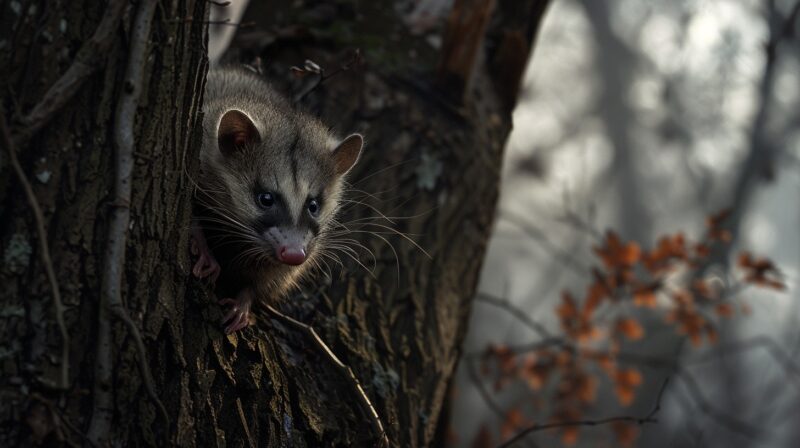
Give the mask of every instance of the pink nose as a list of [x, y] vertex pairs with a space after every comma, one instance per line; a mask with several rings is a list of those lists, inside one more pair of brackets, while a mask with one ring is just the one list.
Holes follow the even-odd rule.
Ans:
[[278, 252], [278, 257], [281, 262], [286, 264], [295, 266], [303, 263], [306, 258], [306, 254], [303, 248], [299, 248], [293, 247], [281, 246]]

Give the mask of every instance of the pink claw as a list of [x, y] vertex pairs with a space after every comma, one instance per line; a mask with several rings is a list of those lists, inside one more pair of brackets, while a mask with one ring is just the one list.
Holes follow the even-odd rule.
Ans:
[[223, 318], [220, 323], [224, 325], [227, 324], [225, 331], [226, 334], [231, 334], [244, 328], [250, 325], [250, 314], [251, 302], [246, 293], [240, 293], [236, 299], [230, 298], [221, 299], [218, 303], [222, 306], [230, 306], [229, 310]]
[[191, 252], [199, 257], [192, 270], [193, 275], [201, 279], [210, 277], [212, 284], [216, 282], [221, 272], [221, 268], [211, 252], [204, 237], [203, 230], [197, 226], [193, 226], [191, 234], [192, 238], [191, 245]]

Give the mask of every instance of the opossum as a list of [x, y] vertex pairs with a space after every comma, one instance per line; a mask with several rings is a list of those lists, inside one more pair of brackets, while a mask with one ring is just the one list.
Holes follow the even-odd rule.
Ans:
[[246, 68], [229, 68], [213, 69], [208, 76], [205, 94], [202, 148], [200, 152], [200, 173], [197, 180], [192, 228], [192, 251], [199, 257], [191, 270], [196, 277], [213, 280], [221, 305], [230, 307], [223, 320], [227, 334], [249, 326], [253, 300], [274, 301], [284, 296], [309, 269], [324, 248], [343, 194], [344, 178], [360, 158], [364, 142], [363, 136], [355, 133], [340, 140], [317, 119], [297, 108], [272, 88], [264, 78]]

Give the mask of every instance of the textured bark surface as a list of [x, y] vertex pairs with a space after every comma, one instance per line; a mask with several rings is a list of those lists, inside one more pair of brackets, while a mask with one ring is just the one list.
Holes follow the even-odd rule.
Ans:
[[[254, 2], [244, 19], [258, 25], [240, 31], [232, 58], [246, 60], [261, 55], [267, 75], [288, 90], [293, 82], [288, 68], [310, 58], [331, 72], [348, 59], [346, 49], [360, 48], [367, 64], [326, 80], [302, 101], [339, 132], [360, 131], [367, 137], [366, 153], [351, 178], [359, 203], [348, 203], [342, 220], [353, 227], [378, 232], [351, 235], [375, 254], [375, 260], [359, 249], [361, 266], [343, 256], [345, 267], [319, 277], [280, 307], [285, 312], [313, 326], [334, 351], [354, 371], [376, 408], [393, 446], [427, 446], [441, 442], [444, 410], [494, 214], [504, 143], [509, 132], [511, 108], [545, 2], [497, 0], [486, 39], [471, 39], [477, 50], [474, 67], [456, 64], [461, 73], [439, 73], [439, 83], [454, 75], [470, 90], [454, 95], [464, 102], [455, 106], [434, 86], [442, 55], [423, 38], [410, 33], [401, 14], [382, 2], [325, 2], [297, 10], [291, 1]], [[194, 137], [205, 67], [202, 31], [205, 1], [162, 2], [156, 12], [151, 51], [137, 129], [136, 164], [123, 300], [144, 338], [156, 388], [171, 417], [167, 428], [145, 391], [130, 334], [120, 322], [114, 320], [114, 394], [116, 409], [111, 441], [122, 446], [372, 446], [378, 439], [345, 376], [301, 333], [272, 318], [262, 318], [257, 327], [226, 337], [219, 330], [221, 311], [205, 287], [190, 278], [187, 242], [192, 181], [198, 147]], [[79, 444], [90, 419], [99, 283], [112, 178], [110, 124], [121, 86], [132, 13], [127, 13], [103, 66], [61, 113], [18, 154], [46, 214], [49, 241], [64, 298], [71, 341], [70, 388], [68, 392], [49, 391], [35, 377], [56, 378], [60, 339], [54, 320], [51, 296], [38, 254], [31, 212], [3, 154], [0, 165], [0, 241], [3, 252], [0, 273], [0, 360], [3, 364], [0, 445], [24, 445], [42, 438], [57, 445], [59, 436]], [[91, 35], [104, 6], [88, 1], [44, 5], [30, 20], [2, 7], [0, 40], [7, 43], [0, 57], [5, 116], [11, 117], [27, 111], [70, 62], [76, 48]], [[410, 235], [430, 256], [390, 230], [353, 221], [377, 215], [373, 207], [398, 220], [376, 222]]]
[[[33, 217], [19, 182], [9, 167], [7, 149], [4, 144], [0, 166], [0, 263], [0, 352], [2, 393], [0, 446], [29, 446], [38, 441], [56, 444], [59, 438], [81, 444], [91, 417], [95, 346], [103, 256], [113, 180], [113, 114], [121, 92], [137, 4], [131, 3], [112, 36], [111, 50], [99, 56], [100, 65], [66, 106], [27, 144], [17, 148], [18, 157], [42, 207], [53, 261], [66, 309], [65, 318], [70, 336], [70, 388], [67, 392], [51, 391], [43, 384], [58, 383], [61, 339], [55, 322], [52, 296], [40, 257]], [[190, 402], [187, 373], [182, 369], [185, 314], [188, 273], [187, 231], [191, 207], [191, 184], [188, 174], [195, 170], [198, 148], [194, 136], [205, 73], [204, 28], [206, 1], [161, 1], [156, 10], [136, 127], [137, 137], [127, 259], [121, 297], [142, 334], [158, 389], [179, 430], [176, 440], [193, 436], [179, 403]], [[15, 133], [24, 127], [20, 121], [71, 64], [106, 12], [106, 3], [92, 0], [63, 2], [4, 2], [0, 10], [0, 84], [3, 90], [3, 113]], [[156, 443], [166, 430], [144, 390], [131, 337], [119, 320], [113, 320], [114, 380], [111, 386], [117, 404], [111, 441], [124, 447]]]

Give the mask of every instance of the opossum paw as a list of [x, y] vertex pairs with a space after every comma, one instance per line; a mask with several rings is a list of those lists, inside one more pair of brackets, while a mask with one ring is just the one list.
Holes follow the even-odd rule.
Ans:
[[207, 251], [201, 251], [199, 257], [192, 270], [194, 276], [201, 279], [205, 278], [209, 278], [212, 283], [216, 283], [217, 280], [221, 272], [221, 267], [213, 256]]
[[227, 313], [223, 318], [220, 323], [225, 326], [225, 334], [231, 334], [249, 326], [251, 317], [250, 314], [251, 300], [227, 298], [219, 301], [218, 303], [222, 306], [229, 306], [230, 308]]

